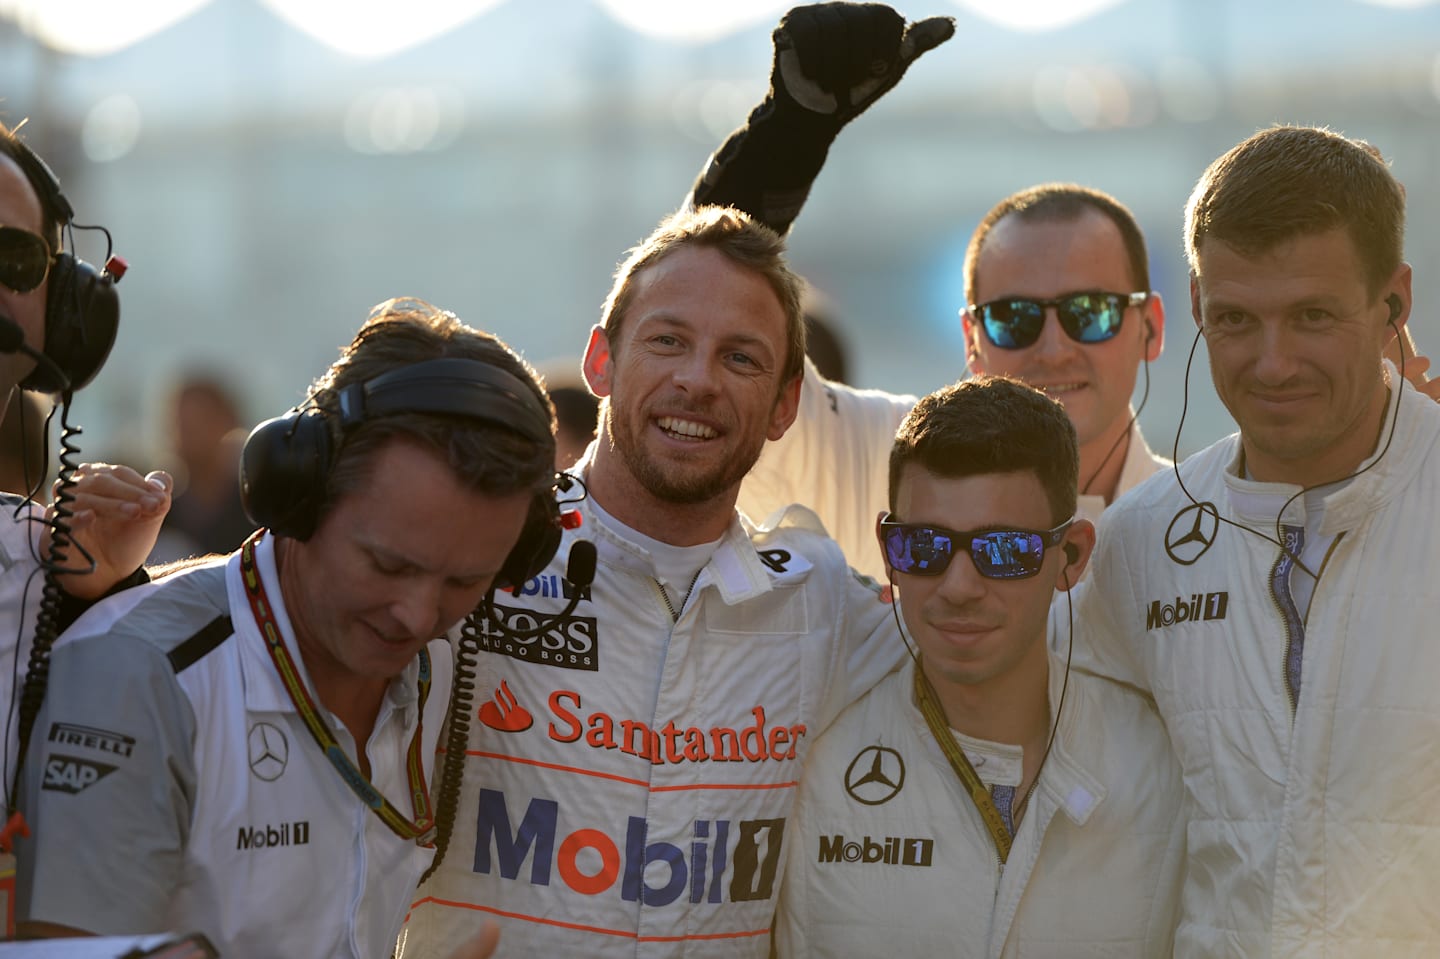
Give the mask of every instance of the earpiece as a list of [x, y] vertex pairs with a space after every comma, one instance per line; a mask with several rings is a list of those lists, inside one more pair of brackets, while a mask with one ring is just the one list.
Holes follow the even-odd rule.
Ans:
[[1064, 551], [1067, 558], [1067, 565], [1075, 565], [1079, 560], [1080, 555], [1078, 547], [1073, 543], [1068, 542], [1064, 544]]
[[[45, 316], [44, 352], [53, 365], [39, 363], [20, 385], [24, 389], [53, 394], [81, 389], [93, 379], [106, 360], [115, 341], [119, 319], [119, 301], [114, 286], [126, 272], [125, 260], [113, 256], [100, 271], [69, 253], [58, 252], [49, 271]], [[74, 211], [54, 174], [39, 156], [17, 138], [17, 161], [40, 196], [45, 209], [59, 212], [62, 227], [73, 222]]]
[[[339, 391], [334, 412], [317, 407], [299, 408], [259, 424], [249, 435], [241, 455], [241, 496], [248, 517], [273, 533], [302, 541], [312, 536], [318, 525], [328, 483], [346, 434], [369, 420], [406, 413], [430, 413], [463, 417], [509, 429], [538, 444], [553, 444], [549, 415], [531, 389], [510, 373], [478, 359], [442, 358], [411, 364]], [[495, 584], [496, 588], [518, 587], [543, 570], [557, 550], [561, 537], [561, 517], [551, 488], [533, 498], [522, 536], [507, 558]]]
[[1155, 336], [1153, 324], [1149, 318], [1145, 318], [1145, 326], [1146, 332], [1145, 339], [1146, 343], [1152, 342]]
[[1403, 304], [1398, 294], [1392, 293], [1385, 299], [1389, 307], [1389, 315], [1387, 323], [1394, 323], [1399, 317], [1403, 309]]

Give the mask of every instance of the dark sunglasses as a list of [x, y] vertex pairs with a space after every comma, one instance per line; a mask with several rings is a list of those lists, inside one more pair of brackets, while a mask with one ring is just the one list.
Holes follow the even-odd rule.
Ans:
[[884, 548], [889, 565], [897, 572], [921, 576], [938, 576], [946, 571], [957, 549], [968, 552], [978, 572], [984, 577], [994, 579], [1013, 579], [1028, 578], [1040, 572], [1046, 548], [1059, 545], [1074, 520], [1069, 520], [1050, 530], [1038, 531], [1019, 529], [1004, 530], [956, 531], [941, 527], [898, 522], [888, 512], [880, 525]]
[[17, 293], [27, 293], [41, 285], [47, 276], [52, 258], [48, 244], [42, 237], [17, 227], [0, 226], [0, 284]]
[[989, 341], [998, 348], [1010, 350], [1026, 349], [1037, 341], [1043, 328], [1047, 307], [1055, 306], [1061, 327], [1070, 338], [1081, 343], [1092, 344], [1106, 341], [1119, 334], [1126, 308], [1144, 304], [1150, 296], [1149, 292], [1118, 293], [1089, 291], [1073, 293], [1055, 299], [1005, 298], [967, 307], [971, 314], [979, 323]]

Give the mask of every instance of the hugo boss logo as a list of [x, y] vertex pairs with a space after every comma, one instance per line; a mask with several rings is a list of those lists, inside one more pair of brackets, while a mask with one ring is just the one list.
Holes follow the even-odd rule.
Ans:
[[[481, 618], [480, 650], [507, 656], [525, 662], [573, 670], [597, 671], [600, 642], [596, 616], [568, 616], [552, 617], [527, 608], [493, 602], [491, 617]], [[533, 633], [549, 620], [548, 628]]]

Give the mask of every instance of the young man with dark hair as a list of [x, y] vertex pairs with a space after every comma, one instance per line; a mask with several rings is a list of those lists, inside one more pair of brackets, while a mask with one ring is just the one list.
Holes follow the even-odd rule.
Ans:
[[965, 954], [996, 957], [1092, 954], [1169, 955], [1184, 849], [1180, 775], [1153, 707], [1141, 696], [1111, 681], [1070, 671], [1065, 651], [1051, 653], [1045, 639], [1051, 597], [1074, 586], [1095, 543], [1092, 523], [1075, 517], [1078, 457], [1074, 428], [1060, 404], [1012, 379], [979, 377], [923, 397], [902, 423], [889, 460], [890, 509], [876, 520], [875, 533], [904, 624], [912, 661], [853, 704], [814, 744], [800, 785], [777, 923], [776, 944], [781, 957]]
[[1206, 343], [1214, 386], [1240, 430], [1143, 485], [1108, 517], [1089, 586], [1077, 605], [1100, 670], [1152, 693], [1185, 773], [1190, 824], [1188, 865], [1176, 956], [1431, 955], [1440, 947], [1439, 806], [1432, 800], [1440, 779], [1432, 762], [1440, 726], [1433, 677], [1440, 673], [1440, 647], [1431, 638], [1440, 616], [1440, 546], [1434, 507], [1440, 493], [1440, 410], [1381, 356], [1410, 316], [1412, 269], [1403, 259], [1404, 191], [1370, 146], [1324, 129], [1282, 126], [1260, 132], [1218, 158], [1198, 181], [1186, 210], [1185, 229], [1193, 317]]

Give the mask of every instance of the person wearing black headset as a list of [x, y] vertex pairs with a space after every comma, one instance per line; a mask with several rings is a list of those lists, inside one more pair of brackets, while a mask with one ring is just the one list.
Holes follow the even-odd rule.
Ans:
[[[37, 632], [45, 633], [44, 646], [93, 601], [117, 588], [146, 579], [142, 568], [170, 504], [170, 476], [160, 470], [144, 476], [124, 465], [62, 463], [62, 498], [47, 520], [35, 497], [43, 497], [47, 465], [43, 458], [19, 463], [24, 489], [0, 498], [0, 645], [6, 678], [0, 682], [0, 716], [4, 716], [3, 798], [0, 803], [7, 815], [15, 806], [11, 792], [20, 756], [20, 729], [29, 713], [19, 708], [26, 674], [43, 680], [43, 655], [37, 670], [33, 651]], [[12, 129], [0, 123], [0, 396], [7, 400], [18, 389], [61, 396], [62, 404], [96, 375], [108, 354], [118, 323], [118, 303], [113, 285], [120, 268], [97, 270], [66, 251], [63, 240], [74, 213], [52, 172]], [[43, 432], [42, 421], [23, 423], [26, 433]], [[84, 552], [74, 556], [68, 542], [78, 543]], [[35, 697], [43, 693], [43, 681], [33, 687]], [[41, 588], [47, 571], [53, 584]]]
[[779, 957], [913, 955], [1024, 956], [1039, 947], [1043, 954], [1169, 956], [1185, 848], [1180, 772], [1152, 704], [1127, 686], [1069, 669], [1066, 631], [1056, 653], [1046, 645], [1047, 613], [1081, 577], [1095, 540], [1094, 524], [1076, 516], [1079, 456], [1074, 426], [1061, 404], [1014, 380], [981, 376], [924, 396], [902, 424], [889, 457], [890, 508], [876, 519], [875, 530], [911, 655], [906, 665], [859, 699], [813, 744], [791, 818], [775, 941]]
[[498, 587], [518, 587], [548, 562], [561, 536], [554, 487], [553, 411], [531, 369], [499, 341], [420, 301], [404, 299], [383, 302], [298, 408], [255, 427], [242, 452], [242, 491], [257, 531], [239, 550], [133, 588], [90, 612], [56, 649], [23, 790], [34, 838], [19, 845], [18, 909], [21, 935], [122, 934], [199, 929], [225, 956], [389, 956], [419, 877], [435, 856], [436, 806], [430, 779], [452, 684], [451, 630]]
[[[1049, 183], [1002, 198], [983, 218], [970, 241], [964, 265], [965, 304], [959, 309], [970, 372], [1015, 376], [1050, 393], [1067, 408], [1080, 436], [1080, 515], [1095, 522], [1114, 498], [1170, 463], [1147, 446], [1130, 403], [1139, 372], [1160, 356], [1164, 340], [1164, 304], [1151, 287], [1144, 235], [1130, 210], [1106, 193], [1074, 184]], [[745, 124], [718, 149], [693, 187], [689, 202], [733, 204], [784, 233], [798, 215], [831, 145], [843, 127], [891, 89], [920, 55], [949, 39], [955, 28], [951, 18], [933, 17], [907, 25], [902, 15], [884, 4], [831, 2], [792, 8], [775, 30], [770, 91]], [[808, 369], [796, 426], [781, 440], [769, 445], [741, 491], [740, 507], [750, 515], [764, 515], [783, 502], [800, 501], [815, 509], [856, 567], [883, 581], [884, 570], [870, 545], [869, 517], [886, 501], [885, 463], [894, 432], [916, 398], [825, 382], [813, 368]]]
[[1440, 742], [1440, 647], [1433, 634], [1440, 615], [1440, 408], [1381, 357], [1411, 314], [1412, 267], [1403, 260], [1404, 196], [1388, 166], [1368, 145], [1322, 128], [1279, 126], [1259, 132], [1216, 159], [1199, 179], [1186, 208], [1185, 231], [1196, 342], [1204, 339], [1214, 386], [1240, 430], [1140, 486], [1112, 511], [1076, 611], [1096, 670], [1152, 693], [1186, 775], [1190, 849], [1176, 956], [1433, 955], [1440, 951], [1440, 803], [1436, 744]]

